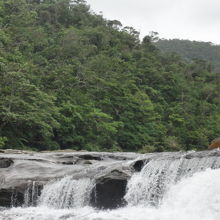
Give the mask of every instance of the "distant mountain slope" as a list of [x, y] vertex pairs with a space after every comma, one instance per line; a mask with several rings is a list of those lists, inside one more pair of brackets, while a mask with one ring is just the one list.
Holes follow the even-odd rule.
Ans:
[[211, 63], [215, 71], [220, 72], [220, 45], [215, 45], [209, 42], [203, 42], [184, 40], [175, 39], [171, 40], [160, 40], [154, 44], [161, 50], [165, 52], [175, 52], [182, 56], [184, 58], [191, 60], [195, 58], [206, 60]]

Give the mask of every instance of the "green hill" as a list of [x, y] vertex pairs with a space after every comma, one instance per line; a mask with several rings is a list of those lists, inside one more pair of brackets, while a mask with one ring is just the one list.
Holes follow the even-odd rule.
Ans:
[[190, 63], [175, 55], [162, 53], [153, 45], [151, 37], [147, 36], [140, 42], [138, 32], [130, 27], [122, 27], [119, 21], [106, 20], [102, 16], [91, 13], [88, 5], [82, 0], [0, 0], [0, 148], [29, 149], [42, 150], [65, 149], [105, 151], [140, 151], [145, 152], [156, 151], [204, 149], [212, 139], [220, 135], [220, 81], [217, 74], [211, 71], [210, 66], [204, 61], [196, 60]]
[[199, 59], [206, 60], [211, 64], [215, 72], [220, 72], [220, 45], [215, 45], [209, 42], [203, 42], [184, 40], [175, 39], [171, 40], [162, 40], [164, 39], [157, 41], [155, 44], [159, 49], [167, 53], [168, 52], [175, 52], [180, 55], [184, 58], [190, 61], [194, 59]]

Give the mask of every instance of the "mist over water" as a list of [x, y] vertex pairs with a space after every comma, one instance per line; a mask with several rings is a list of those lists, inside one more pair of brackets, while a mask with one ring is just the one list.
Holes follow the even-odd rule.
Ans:
[[[0, 212], [0, 219], [3, 220], [91, 220], [174, 220], [220, 220], [220, 169], [213, 170], [209, 168], [205, 170], [201, 171], [201, 164], [209, 163], [207, 160], [193, 165], [195, 171], [189, 170], [193, 173], [181, 173], [181, 168], [184, 162], [180, 160], [168, 161], [152, 161], [144, 166], [141, 172], [134, 174], [128, 183], [125, 198], [129, 204], [126, 207], [113, 210], [97, 210], [89, 206], [89, 198], [94, 184], [91, 179], [86, 179], [74, 180], [69, 176], [57, 181], [51, 182], [45, 186], [39, 199], [37, 207], [17, 208], [13, 208]], [[178, 180], [179, 175], [183, 176]]]

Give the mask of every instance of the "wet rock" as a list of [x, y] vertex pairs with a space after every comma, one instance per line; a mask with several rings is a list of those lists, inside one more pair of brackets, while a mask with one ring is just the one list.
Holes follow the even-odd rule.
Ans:
[[13, 163], [13, 160], [12, 159], [4, 158], [0, 158], [0, 168], [6, 168], [10, 167]]
[[16, 207], [21, 206], [24, 202], [24, 194], [25, 190], [23, 188], [22, 192], [17, 191], [14, 189], [0, 189], [0, 206], [5, 207], [12, 207], [10, 206]]
[[205, 158], [212, 157], [220, 157], [220, 150], [216, 149], [212, 150], [206, 151], [194, 152], [196, 151], [188, 152], [184, 155], [184, 158], [189, 159], [198, 158], [202, 158], [207, 157]]
[[87, 154], [83, 155], [80, 155], [79, 158], [86, 160], [95, 160], [99, 161], [103, 160], [100, 156], [96, 156]]
[[142, 160], [138, 160], [134, 162], [133, 167], [135, 171], [140, 172], [143, 167], [146, 163], [146, 161]]
[[117, 170], [114, 170], [107, 174], [107, 175], [103, 176], [96, 180], [96, 186], [93, 191], [91, 201], [92, 206], [93, 206], [100, 209], [112, 209], [124, 206], [126, 203], [124, 199], [124, 198], [126, 191], [126, 187], [128, 179], [130, 176], [127, 174], [121, 171]]
[[[124, 191], [126, 182], [118, 177], [122, 174], [118, 172], [118, 176], [115, 181], [116, 172], [111, 172], [113, 168], [116, 170], [122, 168], [122, 161], [119, 159], [126, 157], [126, 153], [104, 153], [72, 152], [58, 152], [36, 153], [22, 153], [17, 151], [7, 150], [8, 153], [1, 154], [0, 165], [0, 206], [10, 206], [12, 202], [12, 198], [19, 198], [13, 201], [17, 201], [15, 205], [23, 204], [25, 195], [30, 184], [37, 183], [45, 184], [49, 181], [62, 178], [62, 177], [70, 175], [75, 179], [86, 178], [93, 178], [100, 177], [100, 174], [106, 175], [106, 179], [102, 181], [103, 186], [114, 186], [118, 188], [118, 191]], [[137, 155], [133, 153], [134, 154], [128, 154], [128, 160], [135, 159]], [[110, 180], [112, 175], [113, 181]], [[101, 185], [101, 178], [99, 181]], [[108, 182], [107, 179], [107, 173], [108, 177]], [[119, 186], [123, 185], [123, 187]]]
[[0, 206], [5, 207], [10, 207], [11, 205], [11, 200], [13, 192], [14, 191], [7, 189], [9, 190], [1, 189], [0, 192]]

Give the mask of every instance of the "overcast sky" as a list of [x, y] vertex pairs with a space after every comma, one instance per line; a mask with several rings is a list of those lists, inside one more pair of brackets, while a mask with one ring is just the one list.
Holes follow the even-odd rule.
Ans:
[[195, 40], [202, 41], [212, 42], [216, 44], [220, 44], [220, 0], [135, 0], [87, 0], [87, 3], [90, 5], [92, 10], [97, 13], [102, 12], [103, 16], [108, 19], [117, 20], [121, 21], [124, 26], [132, 26], [141, 33], [141, 37], [145, 36], [151, 31], [155, 31], [159, 33], [160, 38], [174, 38]]

